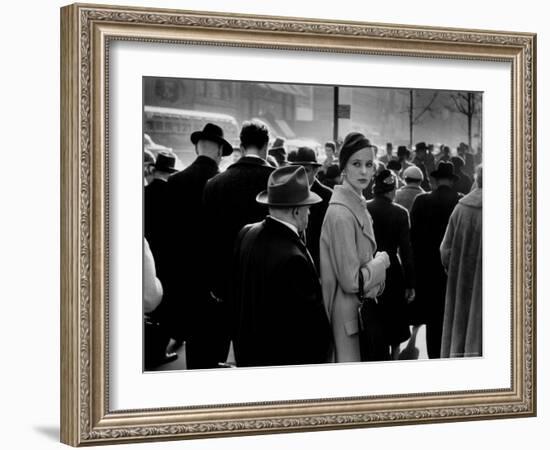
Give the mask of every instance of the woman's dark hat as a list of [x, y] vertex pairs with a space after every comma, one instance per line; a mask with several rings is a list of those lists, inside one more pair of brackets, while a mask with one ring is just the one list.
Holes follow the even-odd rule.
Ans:
[[395, 190], [397, 181], [395, 176], [390, 170], [384, 169], [374, 177], [374, 184], [372, 190], [374, 194], [380, 194], [390, 192]]
[[155, 170], [171, 173], [177, 172], [177, 169], [175, 169], [176, 158], [173, 154], [166, 152], [160, 152], [157, 156], [155, 164], [154, 163]]
[[196, 131], [192, 133], [190, 138], [192, 143], [195, 145], [197, 144], [199, 140], [206, 140], [210, 141], [215, 142], [222, 145], [222, 156], [228, 156], [232, 154], [233, 150], [232, 146], [229, 142], [224, 139], [223, 131], [222, 128], [217, 125], [211, 123], [207, 123], [204, 127], [202, 131]]
[[308, 147], [301, 147], [296, 151], [290, 152], [288, 159], [290, 164], [295, 165], [307, 165], [319, 167], [322, 165], [317, 162], [316, 154], [314, 150]]
[[450, 162], [441, 161], [438, 165], [437, 170], [430, 172], [430, 176], [436, 179], [447, 178], [445, 179], [457, 180], [458, 176], [454, 172], [454, 165]]
[[315, 204], [321, 202], [322, 198], [316, 194], [310, 191], [308, 179], [305, 169], [301, 166], [294, 166], [290, 165], [279, 168], [272, 172], [268, 180], [267, 190], [262, 192], [257, 195], [256, 200], [259, 203], [271, 206], [288, 207], [303, 206]]
[[345, 138], [339, 154], [339, 161], [340, 169], [343, 171], [349, 159], [353, 154], [362, 149], [371, 147], [370, 141], [361, 133], [357, 132], [350, 132]]

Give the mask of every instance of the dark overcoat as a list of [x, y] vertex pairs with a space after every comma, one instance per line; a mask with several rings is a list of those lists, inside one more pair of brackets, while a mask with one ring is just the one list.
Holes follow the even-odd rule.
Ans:
[[226, 171], [209, 180], [205, 188], [203, 198], [209, 233], [209, 249], [212, 260], [211, 271], [211, 289], [217, 297], [225, 301], [230, 301], [231, 268], [235, 239], [244, 225], [261, 221], [267, 214], [267, 207], [256, 202], [256, 195], [266, 189], [269, 176], [275, 169], [264, 160], [256, 157], [244, 156], [235, 163], [228, 167]]
[[193, 163], [185, 169], [169, 178], [168, 183], [170, 203], [170, 225], [164, 234], [169, 234], [172, 242], [172, 250], [170, 254], [170, 270], [169, 283], [166, 287], [166, 300], [163, 306], [166, 310], [166, 320], [170, 325], [172, 336], [178, 338], [191, 334], [194, 324], [203, 322], [205, 313], [204, 309], [208, 296], [208, 261], [205, 249], [208, 237], [205, 232], [205, 217], [202, 199], [204, 188], [208, 180], [218, 173], [218, 164], [210, 158], [202, 155], [197, 157]]
[[262, 366], [324, 363], [328, 361], [331, 337], [330, 327], [323, 303], [320, 282], [312, 260], [305, 246], [296, 233], [284, 224], [268, 216], [263, 222], [246, 226], [240, 233], [235, 247], [234, 294], [238, 324], [234, 343], [237, 366]]
[[382, 196], [375, 196], [373, 200], [367, 202], [367, 208], [373, 220], [373, 225], [378, 251], [386, 251], [390, 259], [390, 266], [386, 271], [386, 288], [379, 298], [383, 313], [385, 334], [389, 345], [396, 345], [407, 340], [410, 336], [407, 314], [407, 305], [405, 297], [405, 288], [414, 288], [414, 279], [412, 253], [409, 229], [409, 214], [405, 208], [393, 202], [389, 198]]
[[144, 235], [148, 242], [155, 262], [155, 267], [157, 276], [163, 285], [167, 283], [168, 272], [170, 264], [171, 238], [169, 234], [170, 224], [170, 217], [169, 217], [171, 206], [168, 189], [168, 185], [165, 180], [155, 179], [144, 188]]
[[413, 324], [427, 324], [427, 330], [428, 350], [430, 357], [438, 357], [440, 353], [441, 339], [441, 334], [447, 277], [441, 261], [439, 248], [446, 230], [449, 218], [461, 195], [448, 186], [439, 186], [432, 192], [418, 195], [415, 199], [411, 212], [411, 242], [413, 250], [416, 281], [416, 297], [411, 306], [411, 320]]
[[319, 250], [321, 231], [323, 222], [333, 191], [315, 179], [315, 180], [311, 187], [311, 191], [320, 196], [322, 200], [320, 203], [315, 204], [310, 207], [310, 213], [308, 225], [306, 231], [306, 244], [315, 264], [316, 269], [320, 274], [320, 259]]

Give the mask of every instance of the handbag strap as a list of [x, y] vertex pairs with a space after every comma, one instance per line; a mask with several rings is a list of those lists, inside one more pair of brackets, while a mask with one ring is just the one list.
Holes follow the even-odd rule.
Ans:
[[364, 287], [364, 281], [363, 274], [361, 268], [359, 269], [358, 282], [359, 283], [357, 296], [360, 302], [364, 302], [365, 300]]

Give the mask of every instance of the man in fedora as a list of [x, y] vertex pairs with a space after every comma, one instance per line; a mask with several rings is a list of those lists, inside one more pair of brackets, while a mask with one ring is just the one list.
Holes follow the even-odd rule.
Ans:
[[407, 147], [408, 146], [400, 145], [402, 146], [398, 146], [397, 153], [398, 160], [401, 165], [401, 170], [398, 174], [399, 178], [403, 178], [403, 172], [409, 167], [413, 166], [413, 165], [409, 160], [411, 152], [410, 151]]
[[[151, 180], [144, 188], [144, 200], [143, 204], [144, 212], [144, 236], [149, 245], [153, 257], [156, 275], [163, 288], [168, 285], [171, 263], [172, 240], [169, 232], [171, 228], [170, 221], [170, 213], [171, 205], [167, 180], [176, 172], [175, 166], [176, 158], [171, 152], [160, 152], [153, 163], [149, 162], [150, 166], [149, 174]], [[149, 314], [152, 322], [160, 322], [160, 328], [157, 334], [156, 345], [151, 345], [151, 334], [146, 332], [144, 344], [144, 355], [147, 369], [151, 369], [160, 364], [174, 359], [178, 356], [165, 351], [169, 342], [169, 335], [167, 325], [162, 322], [162, 304], [164, 300], [164, 295], [161, 304]]]
[[281, 167], [288, 164], [287, 157], [287, 153], [285, 147], [285, 140], [281, 137], [277, 137], [268, 152], [268, 155], [273, 157], [277, 163], [277, 167]]
[[205, 186], [203, 199], [206, 218], [206, 231], [208, 235], [207, 251], [210, 256], [209, 284], [210, 290], [218, 301], [220, 312], [225, 321], [218, 327], [217, 342], [217, 351], [222, 359], [228, 355], [234, 319], [231, 315], [234, 309], [232, 305], [231, 269], [235, 239], [244, 225], [262, 220], [267, 212], [266, 206], [255, 202], [256, 195], [266, 187], [269, 175], [276, 169], [266, 162], [269, 133], [267, 126], [258, 120], [244, 122], [240, 134], [241, 148], [243, 156], [223, 172], [209, 180]]
[[321, 198], [321, 202], [311, 206], [310, 211], [309, 223], [305, 232], [305, 241], [308, 249], [314, 261], [317, 270], [320, 271], [319, 251], [321, 228], [333, 190], [321, 184], [317, 178], [317, 174], [321, 166], [317, 161], [316, 155], [314, 150], [308, 147], [301, 147], [296, 151], [289, 153], [289, 164], [296, 166], [297, 165], [304, 167], [308, 178], [310, 190], [316, 194]]
[[156, 271], [159, 278], [162, 282], [167, 274], [166, 269], [170, 262], [167, 258], [168, 253], [166, 237], [169, 226], [168, 213], [170, 209], [170, 202], [167, 182], [169, 177], [176, 172], [175, 165], [176, 160], [174, 154], [167, 152], [160, 152], [157, 156], [156, 160], [152, 166], [152, 179], [144, 189], [144, 234], [149, 244], [155, 260]]
[[306, 172], [303, 167], [287, 166], [273, 172], [269, 178], [266, 191], [261, 192], [256, 198], [257, 203], [269, 206], [269, 214], [263, 221], [245, 226], [238, 235], [235, 247], [234, 272], [234, 285], [236, 306], [237, 330], [234, 343], [237, 366], [260, 366], [327, 363], [331, 336], [329, 323], [323, 304], [320, 281], [309, 252], [299, 236], [307, 227], [310, 206], [320, 202], [321, 198], [310, 190]]
[[221, 158], [232, 154], [233, 148], [229, 142], [225, 140], [222, 128], [212, 123], [207, 123], [202, 130], [193, 132], [190, 138], [195, 147], [197, 156], [193, 163], [182, 171], [169, 178], [168, 183], [171, 199], [171, 217], [170, 232], [172, 243], [170, 284], [166, 288], [166, 318], [175, 347], [186, 341], [186, 360], [188, 369], [218, 368], [218, 357], [212, 344], [215, 340], [217, 327], [213, 320], [216, 316], [212, 311], [216, 309], [215, 301], [209, 293], [207, 274], [208, 274], [207, 243], [209, 236], [205, 233], [206, 221], [202, 199], [204, 188], [208, 180], [219, 173], [219, 166]]
[[458, 201], [462, 196], [453, 189], [453, 185], [457, 177], [454, 173], [453, 163], [443, 161], [438, 164], [437, 169], [430, 174], [435, 181], [435, 189], [428, 193], [420, 194], [415, 198], [411, 211], [411, 237], [416, 273], [416, 297], [411, 306], [412, 321], [413, 325], [426, 324], [426, 335], [429, 358], [440, 358], [440, 352], [447, 277], [441, 261], [439, 249], [451, 214]]

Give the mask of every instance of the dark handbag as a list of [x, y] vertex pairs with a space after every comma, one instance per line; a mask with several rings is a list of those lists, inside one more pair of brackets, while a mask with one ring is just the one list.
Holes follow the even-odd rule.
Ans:
[[390, 359], [384, 331], [384, 315], [382, 311], [382, 306], [378, 303], [376, 298], [370, 298], [365, 296], [364, 289], [364, 279], [361, 270], [359, 272], [359, 289], [357, 295], [360, 302], [358, 309], [360, 352], [362, 361], [380, 361]]

